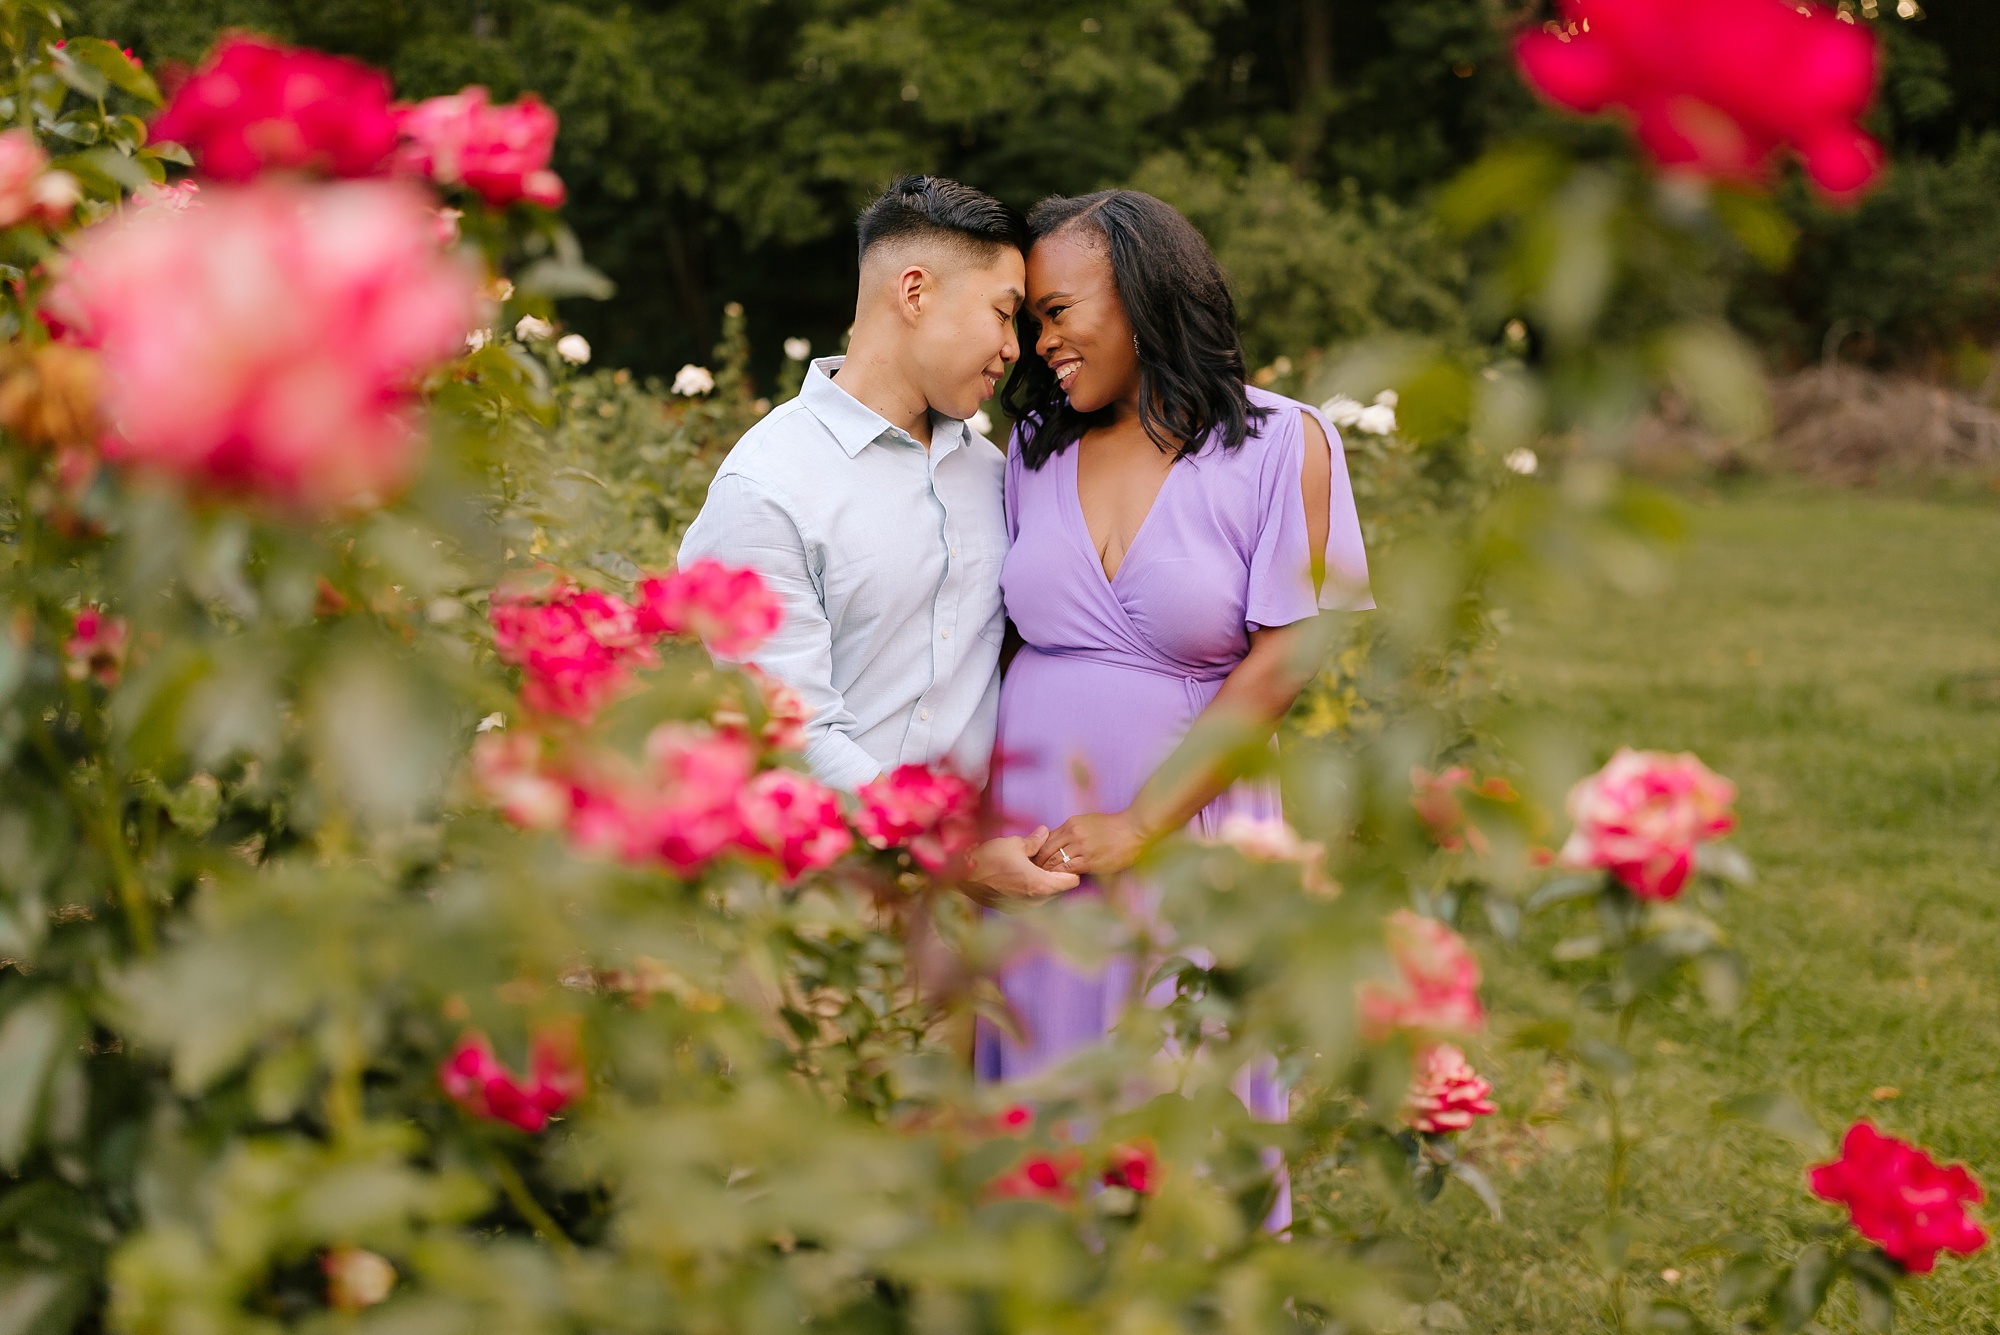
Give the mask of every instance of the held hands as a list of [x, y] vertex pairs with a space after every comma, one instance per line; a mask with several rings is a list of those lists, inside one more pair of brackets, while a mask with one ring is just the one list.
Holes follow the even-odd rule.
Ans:
[[1049, 871], [1037, 865], [1035, 859], [1044, 849], [1048, 835], [1047, 827], [1038, 827], [1026, 837], [1012, 836], [989, 839], [972, 850], [965, 877], [970, 886], [987, 892], [973, 897], [987, 903], [1041, 900], [1076, 888], [1080, 878], [1059, 868]]
[[1105, 876], [1126, 870], [1136, 862], [1149, 841], [1139, 822], [1128, 812], [1073, 815], [1046, 838], [1035, 860], [1040, 867], [1052, 871]]

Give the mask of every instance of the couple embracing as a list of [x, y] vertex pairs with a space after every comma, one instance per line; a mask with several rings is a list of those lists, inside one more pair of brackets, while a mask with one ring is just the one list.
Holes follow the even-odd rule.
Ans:
[[[904, 763], [941, 764], [991, 779], [986, 800], [997, 834], [974, 850], [966, 878], [992, 897], [1027, 900], [1112, 886], [1154, 840], [1186, 826], [1212, 836], [1230, 816], [1279, 819], [1276, 790], [1172, 759], [1198, 719], [1273, 730], [1312, 676], [1306, 626], [1323, 610], [1371, 607], [1360, 529], [1338, 436], [1318, 410], [1248, 384], [1224, 272], [1195, 228], [1163, 201], [1126, 189], [1041, 201], [1025, 219], [980, 191], [942, 178], [904, 177], [859, 216], [859, 294], [847, 356], [813, 361], [800, 394], [762, 420], [732, 449], [682, 547], [682, 563], [705, 557], [756, 569], [784, 600], [785, 620], [756, 661], [801, 694], [809, 712], [807, 762], [821, 780], [850, 789]], [[1082, 974], [1045, 952], [1020, 957], [1001, 980], [1020, 1036], [982, 1026], [975, 1059], [983, 1079], [1025, 1077], [1109, 1030], [1130, 994], [1130, 977]], [[967, 424], [1017, 363], [1000, 401], [1015, 424], [1005, 453]], [[1267, 1080], [1243, 1091], [1255, 1116], [1283, 1119], [1283, 1093]], [[1021, 643], [1002, 673], [1002, 648], [1010, 622]]]

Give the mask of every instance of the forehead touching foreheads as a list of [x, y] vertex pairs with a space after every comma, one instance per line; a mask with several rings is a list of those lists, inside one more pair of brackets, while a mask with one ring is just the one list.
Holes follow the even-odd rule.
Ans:
[[946, 281], [962, 272], [985, 272], [1011, 255], [1019, 257], [1026, 243], [1026, 226], [1020, 214], [992, 196], [956, 181], [931, 176], [907, 176], [894, 181], [885, 193], [863, 210], [857, 221], [859, 262], [864, 284], [873, 276], [886, 276], [918, 263]]

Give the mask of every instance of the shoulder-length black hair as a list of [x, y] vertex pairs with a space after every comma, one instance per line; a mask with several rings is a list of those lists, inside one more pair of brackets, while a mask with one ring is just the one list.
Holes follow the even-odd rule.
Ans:
[[[1119, 300], [1137, 338], [1140, 366], [1139, 418], [1146, 433], [1163, 450], [1182, 458], [1199, 450], [1214, 432], [1224, 449], [1237, 449], [1267, 413], [1249, 402], [1234, 305], [1224, 273], [1200, 232], [1172, 206], [1139, 191], [1113, 188], [1076, 197], [1052, 196], [1035, 205], [1027, 219], [1031, 244], [1073, 227], [1091, 229], [1105, 244]], [[1033, 351], [1041, 322], [1025, 306], [1016, 319], [1023, 355], [1002, 395], [1002, 407], [1021, 424], [1023, 462], [1034, 470], [1078, 440], [1087, 429], [1110, 423], [1111, 407], [1087, 415], [1071, 408], [1047, 363]]]

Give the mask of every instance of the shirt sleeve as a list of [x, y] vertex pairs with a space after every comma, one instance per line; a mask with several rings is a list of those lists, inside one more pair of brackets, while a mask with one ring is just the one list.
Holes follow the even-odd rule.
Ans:
[[1337, 431], [1320, 410], [1308, 405], [1302, 409], [1319, 424], [1331, 448], [1330, 511], [1324, 578], [1319, 591], [1318, 606], [1326, 610], [1360, 611], [1374, 609], [1366, 553], [1352, 483], [1346, 466], [1344, 445]]
[[1280, 627], [1311, 619], [1319, 609], [1312, 581], [1312, 563], [1302, 488], [1304, 432], [1298, 413], [1287, 406], [1273, 409], [1265, 428], [1268, 437], [1245, 448], [1264, 445], [1257, 480], [1258, 527], [1250, 556], [1245, 621], [1251, 629]]
[[732, 473], [717, 477], [680, 548], [682, 564], [705, 558], [733, 567], [755, 569], [781, 600], [785, 614], [779, 627], [751, 657], [757, 666], [797, 691], [809, 712], [805, 758], [814, 776], [829, 784], [850, 790], [878, 776], [884, 767], [852, 738], [857, 722], [833, 681], [832, 637], [812, 552], [793, 517], [777, 498], [741, 475]]

